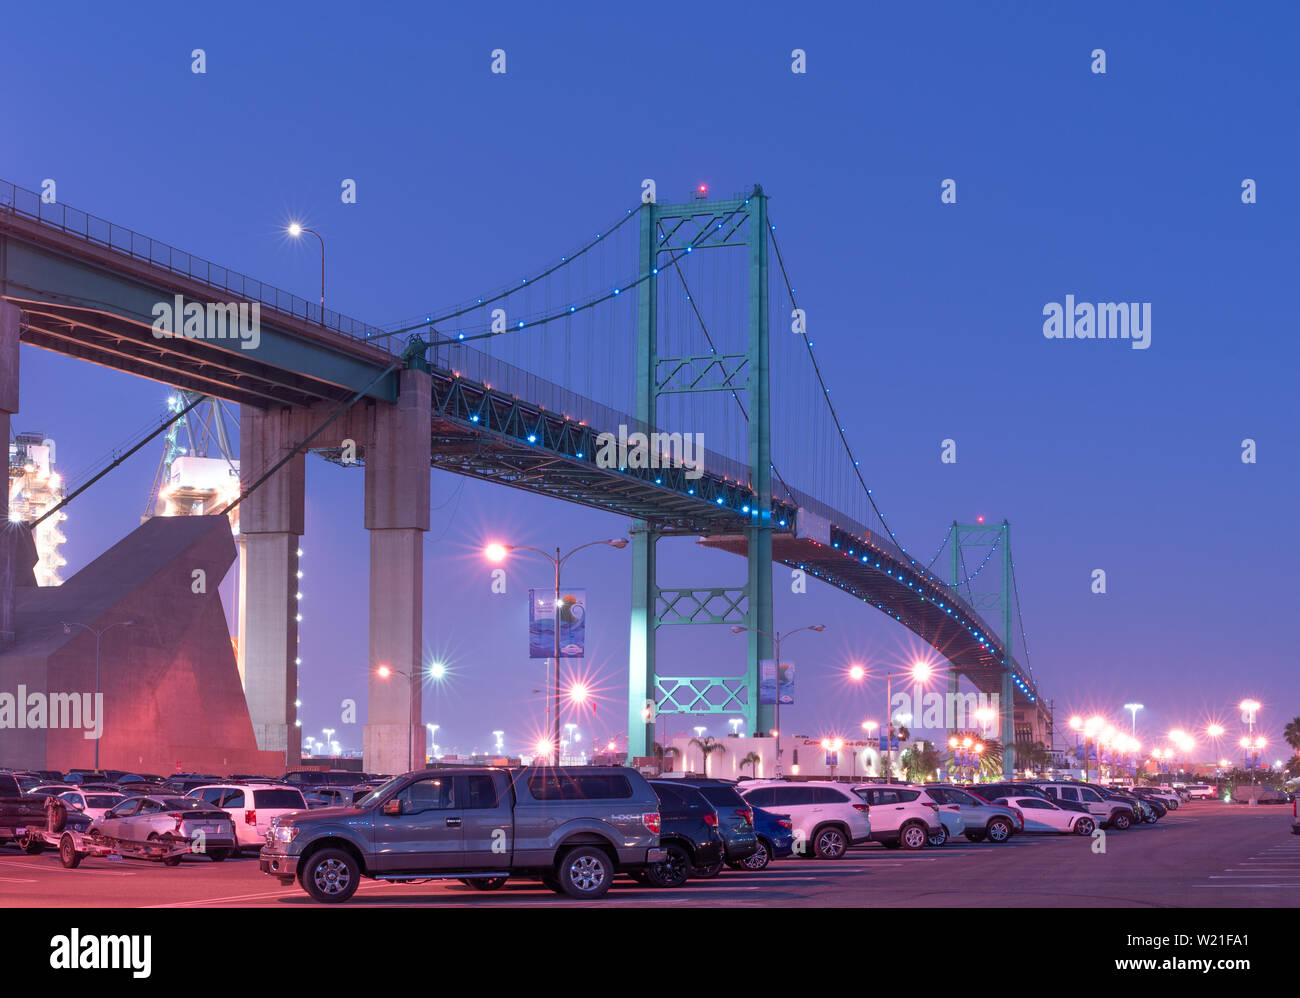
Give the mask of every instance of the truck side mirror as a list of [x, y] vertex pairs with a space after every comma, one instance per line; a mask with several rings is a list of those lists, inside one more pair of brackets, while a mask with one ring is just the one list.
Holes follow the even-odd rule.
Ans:
[[400, 816], [402, 812], [402, 803], [400, 798], [394, 797], [383, 804], [381, 808], [381, 813], [385, 815]]

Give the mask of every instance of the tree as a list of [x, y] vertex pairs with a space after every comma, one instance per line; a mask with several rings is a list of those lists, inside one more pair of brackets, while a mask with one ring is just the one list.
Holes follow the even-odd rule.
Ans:
[[757, 753], [752, 751], [739, 761], [739, 768], [743, 770], [746, 765], [750, 766], [751, 770], [751, 776], [756, 775], [756, 767], [762, 760], [761, 756]]
[[1285, 726], [1284, 733], [1284, 738], [1289, 745], [1300, 754], [1300, 716], [1296, 716]]
[[[1031, 769], [1038, 773], [1049, 766], [1051, 760], [1049, 748], [1041, 741], [1020, 740], [1014, 744], [1014, 754], [1017, 765], [1022, 769]], [[999, 757], [999, 769], [1001, 761]]]
[[925, 782], [934, 777], [942, 763], [942, 758], [932, 742], [922, 740], [903, 753], [901, 760], [905, 778], [910, 782]]
[[659, 770], [662, 774], [664, 768], [663, 761], [666, 758], [677, 758], [681, 756], [681, 750], [675, 746], [664, 746], [657, 742], [654, 742], [652, 751], [654, 755], [659, 761]]
[[711, 735], [703, 738], [692, 738], [689, 743], [700, 750], [704, 763], [704, 772], [707, 776], [709, 770], [709, 758], [715, 752], [726, 753], [726, 747]]

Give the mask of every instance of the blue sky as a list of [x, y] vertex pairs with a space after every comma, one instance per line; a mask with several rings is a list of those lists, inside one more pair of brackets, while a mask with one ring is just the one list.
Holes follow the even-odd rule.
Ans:
[[[411, 11], [324, 3], [298, 9], [228, 3], [202, 11], [142, 3], [128, 15], [93, 4], [53, 4], [54, 34], [9, 43], [0, 71], [4, 102], [0, 176], [31, 189], [54, 177], [60, 200], [314, 299], [316, 250], [281, 236], [290, 216], [312, 223], [328, 240], [330, 305], [380, 324], [455, 302], [537, 269], [636, 202], [644, 176], [670, 201], [702, 182], [725, 194], [762, 182], [801, 298], [817, 325], [817, 348], [875, 497], [910, 550], [930, 554], [953, 519], [1010, 519], [1033, 671], [1060, 716], [1144, 702], [1140, 730], [1239, 722], [1230, 706], [1250, 694], [1275, 745], [1296, 704], [1290, 521], [1297, 486], [1295, 273], [1297, 250], [1295, 8], [1279, 3], [1241, 12], [1205, 4], [868, 4], [848, 13], [766, 3], [632, 7], [445, 4]], [[491, 597], [478, 547], [487, 535], [565, 547], [625, 531], [620, 519], [436, 473], [426, 560], [426, 645], [452, 665], [453, 679], [425, 710], [445, 746], [486, 746], [498, 726], [511, 739], [537, 725], [541, 665], [526, 659], [524, 589], [550, 579], [544, 562], [512, 567], [507, 597]], [[314, 461], [309, 467], [302, 690], [305, 730], [336, 727], [339, 700], [365, 696], [366, 599], [360, 475]], [[828, 632], [790, 643], [801, 683], [787, 732], [849, 731], [883, 712], [883, 688], [845, 691], [838, 674], [854, 658], [895, 667], [917, 646], [907, 631], [835, 592], [785, 593], [778, 574], [777, 627], [824, 621]], [[165, 387], [24, 347], [20, 428], [56, 438], [63, 467], [83, 469], [161, 414]], [[609, 697], [587, 728], [602, 738], [623, 731], [629, 555], [597, 548], [575, 560], [571, 580], [589, 588], [589, 663]], [[160, 453], [151, 447], [72, 505], [65, 528], [70, 572], [137, 524]], [[1079, 300], [1152, 302], [1152, 346], [1044, 339], [1041, 308], [1070, 293]], [[740, 640], [721, 629], [666, 637], [660, 672], [739, 669]], [[691, 583], [738, 583], [741, 561], [685, 549], [666, 571]], [[358, 180], [358, 204], [339, 203], [343, 177]], [[940, 204], [942, 179], [957, 180], [958, 203]], [[490, 51], [507, 51], [507, 74], [490, 74]], [[957, 440], [957, 464], [939, 462], [942, 439]], [[207, 74], [190, 73], [191, 49], [207, 51]], [[1258, 204], [1241, 204], [1242, 179], [1257, 181]], [[807, 51], [807, 74], [790, 72], [792, 49]], [[1241, 463], [1242, 439], [1257, 441], [1258, 463]], [[1092, 49], [1106, 50], [1107, 74], [1090, 72]], [[1107, 571], [1108, 593], [1089, 591], [1094, 568]]]

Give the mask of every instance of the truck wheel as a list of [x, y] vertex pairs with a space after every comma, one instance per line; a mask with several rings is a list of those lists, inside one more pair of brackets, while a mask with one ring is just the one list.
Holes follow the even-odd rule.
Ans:
[[302, 871], [301, 881], [308, 894], [319, 903], [339, 903], [347, 901], [355, 892], [359, 885], [360, 871], [356, 861], [346, 850], [327, 848], [312, 854]]
[[501, 889], [507, 881], [507, 877], [501, 875], [500, 877], [484, 878], [470, 878], [463, 881], [471, 888], [480, 891], [493, 891]]
[[65, 832], [60, 839], [59, 851], [62, 864], [65, 868], [74, 869], [80, 865], [83, 855], [76, 850], [74, 840], [71, 834]]
[[665, 848], [668, 857], [662, 862], [652, 864], [646, 868], [645, 875], [649, 885], [660, 888], [677, 888], [686, 883], [690, 875], [691, 865], [689, 856], [681, 846], [669, 843]]
[[609, 857], [601, 850], [593, 846], [578, 846], [567, 853], [559, 865], [558, 880], [563, 892], [574, 898], [585, 899], [599, 898], [607, 892], [612, 882], [614, 871]]

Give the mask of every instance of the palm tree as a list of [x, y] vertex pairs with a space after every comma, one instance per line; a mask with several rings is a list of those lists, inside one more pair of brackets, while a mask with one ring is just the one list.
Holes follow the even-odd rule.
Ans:
[[756, 767], [762, 760], [761, 756], [757, 753], [752, 751], [739, 761], [739, 768], [742, 769], [747, 765], [751, 767], [751, 776], [755, 775], [756, 771]]
[[666, 758], [675, 758], [681, 756], [681, 750], [674, 746], [670, 745], [666, 747], [657, 742], [653, 743], [653, 754], [659, 759], [659, 769], [662, 774], [663, 770], [663, 760]]
[[1289, 745], [1300, 754], [1300, 716], [1297, 716], [1285, 726], [1284, 733], [1284, 738]]
[[1047, 767], [1050, 763], [1050, 753], [1047, 746], [1042, 741], [1033, 741], [1023, 740], [1015, 743], [1014, 748], [1015, 760], [1021, 769], [1031, 769], [1037, 772]]
[[689, 744], [699, 749], [703, 758], [705, 775], [709, 773], [709, 757], [715, 752], [726, 753], [726, 747], [711, 735], [703, 738], [692, 738]]

